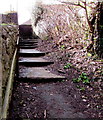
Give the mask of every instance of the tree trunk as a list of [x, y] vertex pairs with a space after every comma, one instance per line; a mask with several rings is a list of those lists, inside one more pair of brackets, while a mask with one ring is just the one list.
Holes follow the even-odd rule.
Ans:
[[96, 22], [96, 28], [97, 28], [95, 32], [96, 34], [97, 32], [96, 36], [97, 34], [95, 45], [95, 51], [98, 55], [99, 57], [103, 58], [103, 2], [99, 2], [98, 5], [97, 18], [97, 22], [96, 20], [97, 24]]

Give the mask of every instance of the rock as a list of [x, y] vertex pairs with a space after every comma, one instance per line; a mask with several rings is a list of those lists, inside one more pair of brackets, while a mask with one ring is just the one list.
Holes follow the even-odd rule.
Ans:
[[33, 89], [37, 90], [36, 86], [35, 88], [34, 86]]
[[41, 38], [42, 39], [46, 39], [44, 38], [48, 37], [47, 29], [48, 25], [45, 21], [44, 19], [43, 21], [43, 15], [45, 11], [46, 10], [42, 7], [41, 3], [43, 2], [37, 1], [36, 2], [32, 11], [31, 21], [34, 34], [35, 36], [35, 34]]

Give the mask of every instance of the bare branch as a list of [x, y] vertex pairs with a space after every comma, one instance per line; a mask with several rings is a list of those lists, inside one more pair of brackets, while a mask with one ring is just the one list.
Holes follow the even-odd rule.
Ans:
[[86, 8], [79, 3], [77, 4], [71, 2], [67, 2], [61, 1], [61, 3], [70, 4], [68, 5], [73, 5], [81, 7], [85, 9]]
[[77, 4], [76, 3], [68, 2], [69, 1], [65, 2], [66, 1], [61, 1], [61, 3], [65, 3], [66, 4], [78, 6], [84, 9], [85, 9], [86, 14], [86, 18], [89, 26], [90, 27], [90, 31], [93, 32], [93, 26], [91, 25], [91, 21], [89, 19], [87, 7], [87, 4], [86, 0], [84, 1], [80, 1], [85, 5], [81, 5], [79, 0]]

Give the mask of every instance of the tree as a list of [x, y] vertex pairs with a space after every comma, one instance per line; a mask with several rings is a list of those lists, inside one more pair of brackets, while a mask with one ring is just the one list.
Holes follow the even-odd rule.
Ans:
[[96, 50], [95, 48], [97, 55], [98, 53], [99, 57], [103, 58], [103, 2], [98, 2], [98, 6], [97, 17], [97, 22], [95, 26], [96, 30], [94, 34], [96, 34], [97, 39], [96, 37], [96, 44], [95, 42], [96, 46]]
[[[94, 12], [94, 8], [92, 5], [94, 3], [90, 1], [91, 2], [87, 2], [87, 0], [75, 0], [78, 2], [74, 3], [76, 2], [69, 2], [69, 0], [65, 1], [61, 1], [61, 3], [63, 3], [76, 6], [80, 7], [84, 9], [86, 14], [86, 18], [90, 29], [90, 32], [93, 32], [93, 26], [91, 21], [93, 20], [88, 18], [90, 18], [89, 14], [88, 9], [89, 6], [89, 9], [93, 9]], [[93, 16], [91, 18], [94, 17], [94, 13], [93, 12]]]
[[[89, 31], [91, 35], [92, 33], [91, 42], [92, 40], [91, 44], [87, 47], [87, 50], [91, 51], [97, 54], [98, 54], [99, 57], [103, 58], [103, 2], [98, 2], [98, 0], [94, 2], [92, 0], [88, 2], [87, 0], [77, 0], [77, 2], [68, 2], [71, 0], [67, 0], [66, 2], [64, 1], [60, 1], [63, 3], [71, 5], [78, 6], [84, 9], [86, 14], [86, 18], [90, 31]], [[91, 15], [88, 11], [88, 6], [90, 10], [91, 8], [92, 13], [91, 11]]]

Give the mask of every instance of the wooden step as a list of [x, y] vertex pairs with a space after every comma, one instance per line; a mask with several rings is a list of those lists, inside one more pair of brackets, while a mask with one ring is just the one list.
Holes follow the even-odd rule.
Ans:
[[20, 39], [20, 42], [36, 42], [40, 40], [41, 39]]
[[49, 82], [49, 81], [53, 80], [51, 81], [55, 81], [65, 79], [65, 77], [63, 76], [58, 75], [54, 74], [47, 70], [43, 67], [24, 67], [20, 66], [19, 69], [19, 79], [17, 80], [21, 80], [25, 82], [40, 82], [38, 81], [42, 82], [45, 81], [45, 80]]
[[34, 67], [35, 66], [36, 67], [49, 65], [55, 63], [44, 59], [40, 57], [39, 58], [37, 57], [28, 57], [30, 58], [26, 57], [20, 57], [19, 60], [19, 65], [27, 66], [31, 67], [29, 66]]
[[35, 57], [44, 56], [46, 54], [43, 52], [41, 52], [37, 50], [33, 49], [20, 49], [19, 54], [20, 56], [25, 57]]
[[27, 46], [19, 45], [19, 48], [24, 49], [34, 49], [38, 47], [37, 45], [33, 46]]
[[33, 46], [38, 45], [38, 43], [19, 43], [20, 46]]
[[19, 42], [23, 44], [24, 42], [24, 44], [27, 43], [32, 43], [30, 44], [38, 43], [38, 41], [21, 41]]

